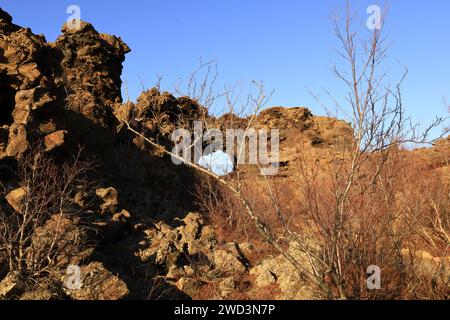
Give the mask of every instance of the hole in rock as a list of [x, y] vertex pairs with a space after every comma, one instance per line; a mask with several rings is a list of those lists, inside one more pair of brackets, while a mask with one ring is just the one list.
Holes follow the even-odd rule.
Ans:
[[234, 166], [233, 162], [228, 154], [222, 151], [218, 151], [204, 156], [199, 159], [199, 165], [220, 176], [224, 176], [229, 174], [234, 171]]

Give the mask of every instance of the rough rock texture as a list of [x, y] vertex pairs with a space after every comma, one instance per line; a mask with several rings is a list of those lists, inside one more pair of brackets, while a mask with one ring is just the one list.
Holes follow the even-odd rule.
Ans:
[[205, 110], [195, 101], [187, 97], [176, 98], [171, 94], [167, 92], [160, 93], [155, 87], [141, 94], [135, 105], [135, 117], [149, 133], [159, 131], [166, 134], [173, 132], [175, 128], [179, 128], [183, 126], [183, 121], [186, 125], [199, 118]]
[[44, 138], [45, 150], [47, 151], [51, 151], [63, 145], [65, 141], [64, 139], [66, 134], [68, 132], [64, 130], [60, 130], [53, 133], [49, 134]]
[[[135, 129], [144, 134], [149, 138], [154, 139], [164, 146], [172, 150], [171, 134], [176, 129], [192, 129], [193, 125], [193, 121], [203, 119], [207, 116], [207, 111], [195, 101], [187, 97], [176, 98], [171, 94], [167, 92], [160, 92], [157, 88], [153, 88], [142, 93], [138, 98], [136, 103], [118, 104], [115, 105], [115, 115], [120, 122], [126, 121]], [[141, 150], [150, 150], [153, 148], [147, 148], [144, 140], [136, 136], [133, 141]], [[155, 155], [163, 156], [160, 150], [153, 150]]]
[[[80, 186], [71, 200], [84, 221], [60, 216], [56, 211], [36, 231], [30, 241], [36, 250], [44, 251], [55, 246], [59, 253], [53, 258], [59, 268], [58, 278], [63, 284], [67, 279], [66, 269], [71, 263], [81, 267], [82, 289], [70, 290], [59, 282], [59, 290], [50, 287], [36, 288], [28, 292], [18, 284], [18, 276], [9, 271], [4, 256], [0, 255], [0, 298], [39, 299], [136, 299], [161, 298], [174, 299], [195, 297], [207, 286], [215, 286], [221, 298], [246, 289], [257, 292], [266, 287], [279, 286], [281, 299], [304, 299], [317, 298], [316, 294], [282, 256], [264, 257], [252, 265], [247, 258], [255, 251], [251, 243], [219, 243], [214, 232], [194, 205], [195, 175], [184, 166], [175, 167], [170, 160], [139, 137], [128, 134], [121, 123], [126, 120], [132, 127], [166, 147], [171, 147], [170, 135], [175, 128], [191, 128], [194, 120], [206, 120], [209, 127], [224, 128], [244, 128], [250, 119], [228, 114], [218, 118], [211, 117], [199, 103], [187, 97], [177, 97], [154, 88], [142, 93], [136, 103], [122, 103], [121, 90], [122, 63], [130, 49], [120, 38], [97, 32], [91, 24], [83, 22], [79, 30], [71, 30], [64, 26], [60, 37], [53, 43], [47, 43], [44, 37], [33, 34], [31, 30], [14, 25], [10, 15], [0, 9], [0, 182], [8, 192], [0, 193], [0, 208], [10, 215], [19, 214], [26, 192], [17, 178], [16, 165], [18, 160], [38, 142], [61, 163], [76, 154], [78, 144], [83, 148], [82, 159], [95, 159], [97, 166], [92, 178], [94, 186]], [[352, 144], [353, 133], [349, 124], [332, 118], [315, 116], [305, 107], [288, 108], [276, 107], [262, 111], [254, 120], [253, 128], [280, 129], [281, 155], [279, 176], [288, 179], [290, 170], [299, 159], [299, 149], [305, 158], [325, 166], [335, 159], [341, 148]], [[448, 139], [440, 141], [433, 149], [416, 151], [417, 155], [432, 159], [433, 170], [443, 171], [450, 187], [449, 166], [442, 155], [449, 154], [450, 143]], [[428, 274], [446, 259], [424, 254], [417, 258], [424, 273]], [[242, 178], [256, 180], [261, 178], [256, 167], [244, 167]], [[56, 232], [63, 233], [69, 242], [53, 243]], [[289, 252], [306, 266], [309, 262], [291, 247]], [[80, 251], [77, 244], [87, 239], [87, 247]], [[246, 279], [250, 274], [253, 281]]]
[[201, 288], [201, 284], [200, 282], [195, 280], [195, 279], [181, 277], [176, 283], [176, 287], [181, 291], [189, 295], [194, 295], [196, 291], [200, 289]]
[[213, 260], [215, 265], [218, 270], [225, 275], [233, 275], [245, 273], [246, 268], [242, 259], [237, 251], [228, 250], [224, 249], [219, 249], [214, 251], [213, 256]]
[[157, 224], [157, 232], [151, 230], [148, 232], [150, 244], [149, 248], [141, 252], [140, 256], [143, 261], [147, 261], [152, 258], [157, 264], [166, 266], [168, 270], [174, 266], [179, 267], [183, 267], [187, 264], [186, 257], [191, 257], [207, 253], [217, 246], [217, 243], [213, 231], [210, 226], [207, 226], [204, 221], [198, 213], [189, 213], [182, 222], [182, 225], [176, 228], [172, 228], [164, 223]]
[[234, 276], [238, 276], [246, 272], [247, 268], [244, 257], [240, 252], [238, 244], [232, 243], [220, 246], [217, 242], [213, 230], [204, 221], [198, 213], [189, 213], [181, 222], [180, 227], [172, 228], [162, 223], [157, 225], [157, 230], [148, 230], [148, 240], [142, 244], [148, 249], [140, 250], [138, 254], [143, 262], [151, 262], [162, 268], [159, 274], [171, 279], [177, 288], [187, 294], [192, 295], [194, 291], [206, 283], [216, 282], [226, 294], [231, 293], [237, 286], [234, 281]]
[[21, 213], [22, 211], [22, 207], [24, 203], [27, 193], [27, 189], [26, 189], [22, 187], [17, 189], [16, 189], [8, 193], [5, 198], [8, 203], [16, 212]]
[[[66, 288], [65, 291], [72, 299], [77, 300], [118, 300], [128, 296], [129, 291], [125, 283], [106, 269], [104, 267], [101, 263], [95, 262], [81, 268], [81, 289], [70, 290]], [[68, 280], [63, 278], [63, 282]]]
[[71, 111], [102, 127], [113, 128], [117, 122], [113, 114], [113, 105], [121, 102], [121, 81], [122, 63], [130, 49], [119, 38], [97, 32], [91, 24], [83, 22], [79, 30], [71, 30], [64, 26], [62, 30], [63, 34], [53, 43], [47, 43], [44, 37], [33, 34], [31, 30], [14, 25], [10, 16], [2, 11], [0, 26], [0, 123], [1, 130], [0, 141], [0, 158], [15, 157], [28, 150], [30, 143], [43, 136], [47, 136], [46, 145], [48, 152], [63, 144], [65, 134], [70, 132], [59, 130], [72, 126], [74, 117], [65, 111]]
[[[255, 277], [255, 286], [259, 288], [263, 288], [277, 283], [281, 291], [281, 299], [286, 300], [307, 300], [320, 298], [320, 295], [304, 280], [296, 269], [281, 255], [274, 257], [267, 257], [259, 264], [250, 270], [250, 274]], [[307, 267], [310, 265], [307, 258], [292, 246], [289, 249], [289, 253], [297, 259], [303, 266]]]
[[[31, 30], [13, 24], [11, 16], [0, 8], [0, 152], [1, 184], [7, 187], [8, 191], [1, 200], [2, 208], [9, 214], [20, 213], [27, 193], [26, 189], [15, 187], [21, 184], [16, 179], [15, 162], [37, 144], [42, 144], [44, 152], [52, 152], [63, 149], [69, 154], [54, 153], [60, 162], [76, 153], [76, 146], [87, 147], [86, 157], [104, 158], [104, 152], [98, 145], [110, 144], [107, 149], [113, 149], [116, 120], [113, 114], [113, 105], [121, 102], [121, 79], [122, 63], [129, 49], [119, 38], [99, 33], [89, 24], [83, 22], [80, 30], [70, 30], [63, 26], [62, 34], [55, 43], [47, 43], [44, 37], [33, 34]], [[64, 270], [69, 263], [79, 265], [88, 273], [85, 291], [69, 294], [74, 298], [95, 298], [112, 299], [121, 298], [129, 294], [126, 285], [110, 273], [97, 261], [83, 267], [86, 261], [92, 260], [93, 245], [100, 240], [114, 237], [121, 233], [131, 215], [128, 210], [119, 208], [117, 190], [111, 188], [99, 190], [97, 199], [91, 191], [81, 190], [74, 198], [74, 204], [78, 205], [80, 210], [85, 210], [82, 229], [77, 220], [56, 213], [33, 232], [30, 246], [39, 253], [51, 250], [58, 253], [51, 257], [55, 266]], [[11, 274], [5, 278], [4, 257], [0, 255], [0, 274], [2, 295], [13, 294], [24, 299], [48, 299], [55, 296], [46, 289], [23, 292], [22, 288], [16, 290], [15, 275]], [[94, 148], [80, 140], [79, 136], [86, 136], [88, 141], [94, 139]], [[53, 242], [58, 234], [64, 234], [64, 241]], [[94, 289], [94, 282], [104, 280], [105, 284]], [[32, 256], [28, 255], [26, 264], [36, 264]], [[80, 242], [86, 250], [78, 251]]]
[[14, 291], [18, 289], [18, 287], [17, 276], [12, 273], [10, 273], [0, 281], [0, 299], [5, 299], [10, 298], [13, 293], [14, 295]]
[[113, 104], [122, 102], [121, 93], [121, 83], [122, 63], [130, 49], [121, 39], [114, 36], [98, 33], [91, 24], [82, 21], [80, 29], [72, 30], [65, 25], [62, 29], [63, 34], [50, 46], [56, 59], [55, 68], [55, 81], [57, 86], [62, 89], [67, 90], [66, 107], [82, 115], [93, 122], [102, 126], [111, 128], [116, 122], [112, 112]]
[[39, 134], [39, 123], [51, 122], [57, 114], [55, 107], [62, 102], [57, 96], [52, 74], [46, 59], [48, 57], [49, 51], [44, 38], [33, 34], [30, 29], [21, 28], [11, 23], [11, 19], [2, 19], [0, 26], [0, 125], [3, 126], [3, 139], [0, 143], [0, 159], [6, 157], [14, 157], [26, 151], [32, 137]]

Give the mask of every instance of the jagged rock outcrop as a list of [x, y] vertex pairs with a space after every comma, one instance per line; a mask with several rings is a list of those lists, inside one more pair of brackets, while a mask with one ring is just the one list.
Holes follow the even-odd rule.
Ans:
[[[318, 162], [325, 165], [334, 159], [334, 156], [345, 148], [353, 143], [353, 131], [349, 123], [334, 118], [314, 116], [308, 108], [302, 107], [273, 107], [261, 111], [258, 115], [245, 118], [241, 118], [233, 114], [226, 114], [218, 118], [212, 117], [207, 117], [207, 123], [209, 128], [216, 128], [223, 132], [229, 129], [240, 129], [245, 130], [251, 121], [251, 128], [257, 130], [263, 129], [267, 131], [269, 138], [273, 129], [277, 129], [279, 134], [280, 146], [278, 163], [279, 169], [279, 176], [287, 177], [289, 174], [290, 167], [295, 167], [295, 164], [300, 157], [304, 160], [312, 162]], [[249, 172], [250, 177], [259, 176], [259, 168], [255, 166], [240, 165], [240, 169], [244, 172]], [[229, 143], [225, 140], [229, 136], [224, 135], [225, 143]], [[267, 143], [270, 143], [270, 137]]]
[[91, 24], [83, 22], [78, 30], [73, 30], [64, 26], [62, 30], [63, 34], [53, 43], [47, 43], [44, 37], [33, 34], [31, 30], [14, 25], [11, 18], [6, 12], [2, 11], [0, 19], [0, 159], [7, 157], [14, 158], [25, 152], [34, 141], [45, 137], [47, 150], [52, 150], [63, 145], [66, 134], [78, 134], [78, 132], [68, 132], [63, 130], [73, 126], [74, 118], [66, 111], [71, 111], [99, 126], [110, 129], [116, 125], [116, 119], [113, 114], [113, 105], [121, 102], [121, 81], [122, 63], [130, 50], [126, 44], [119, 38], [97, 32]]
[[[122, 125], [124, 121], [128, 122], [132, 127], [142, 133], [147, 137], [153, 139], [170, 150], [172, 149], [171, 134], [176, 129], [185, 129], [192, 130], [194, 121], [207, 119], [207, 110], [196, 101], [187, 97], [176, 98], [171, 94], [167, 92], [160, 92], [157, 88], [153, 88], [143, 92], [138, 98], [136, 103], [118, 104], [115, 105], [115, 115]], [[141, 137], [134, 137], [133, 141], [141, 150], [146, 150], [146, 144]], [[156, 154], [162, 155], [160, 150], [153, 150]]]
[[[98, 33], [91, 24], [83, 22], [78, 30], [72, 30], [64, 26], [60, 37], [53, 43], [47, 43], [43, 36], [34, 35], [31, 30], [14, 25], [11, 16], [0, 10], [0, 159], [17, 159], [37, 141], [41, 141], [46, 152], [68, 147], [67, 140], [83, 144], [88, 143], [89, 154], [97, 156], [104, 163], [109, 160], [109, 167], [115, 165], [110, 156], [121, 141], [113, 134], [122, 115], [147, 136], [169, 143], [171, 132], [176, 128], [191, 128], [193, 121], [207, 117], [206, 110], [195, 101], [186, 97], [176, 98], [169, 93], [152, 89], [143, 93], [135, 104], [122, 105], [120, 76], [125, 55], [130, 49], [119, 38]], [[138, 245], [141, 230], [150, 226], [141, 227], [138, 219], [130, 223], [134, 216], [118, 199], [125, 193], [112, 187], [89, 190], [81, 188], [72, 201], [85, 216], [88, 229], [81, 228], [76, 220], [54, 214], [33, 235], [31, 244], [36, 250], [45, 251], [53, 247], [56, 233], [63, 233], [66, 241], [55, 244], [59, 253], [53, 258], [62, 271], [70, 264], [80, 265], [83, 287], [78, 290], [64, 290], [71, 299], [118, 299], [127, 297], [131, 288], [141, 288], [131, 278], [128, 269], [139, 270], [142, 277], [164, 275], [180, 290], [190, 294], [205, 281], [219, 282], [224, 292], [229, 293], [236, 285], [234, 277], [246, 272], [248, 267], [236, 244], [222, 246], [218, 245], [211, 227], [206, 224], [199, 214], [188, 214], [177, 228], [161, 222], [147, 232], [147, 238], [142, 245]], [[10, 191], [5, 199], [11, 209], [20, 212], [27, 191], [21, 187]], [[2, 294], [7, 295], [16, 290], [15, 275], [10, 273], [1, 283]], [[19, 294], [30, 299], [53, 297], [48, 291], [21, 292], [19, 287]], [[79, 251], [78, 243], [88, 238], [93, 242], [100, 241], [103, 247], [100, 251], [94, 246]], [[138, 138], [133, 139], [138, 150], [149, 151], [145, 143]], [[173, 190], [157, 201], [175, 202], [169, 197], [174, 195]], [[149, 211], [150, 205], [141, 208], [136, 206], [140, 211]], [[134, 202], [132, 197], [125, 195], [125, 202]], [[135, 261], [131, 255], [134, 249], [139, 260]], [[111, 270], [118, 270], [120, 277], [114, 276]], [[94, 229], [94, 238], [85, 231]], [[129, 193], [137, 193], [135, 186]], [[111, 246], [113, 254], [106, 254]], [[150, 169], [143, 174], [148, 176]]]
[[138, 254], [143, 263], [153, 262], [151, 263], [162, 268], [159, 274], [175, 284], [177, 288], [188, 294], [192, 294], [193, 290], [200, 288], [203, 284], [213, 282], [221, 285], [226, 293], [232, 292], [231, 287], [234, 278], [243, 274], [248, 270], [246, 259], [236, 243], [231, 243], [224, 245], [219, 245], [211, 226], [207, 225], [198, 213], [189, 213], [181, 222], [180, 227], [173, 228], [161, 222], [156, 226], [156, 230], [149, 230], [147, 241], [143, 244], [146, 249], [140, 249]]
[[[95, 136], [96, 143], [113, 150], [113, 135], [116, 124], [112, 106], [121, 102], [121, 82], [122, 62], [129, 49], [119, 38], [99, 33], [89, 24], [83, 22], [79, 30], [70, 30], [64, 25], [62, 35], [53, 43], [47, 43], [45, 37], [33, 34], [31, 30], [14, 24], [11, 16], [0, 8], [0, 152], [1, 184], [7, 186], [1, 209], [6, 215], [21, 214], [28, 190], [20, 186], [22, 181], [17, 181], [14, 162], [20, 160], [23, 154], [40, 144], [44, 153], [65, 148], [69, 156], [77, 153], [74, 148], [79, 144], [83, 145], [80, 136], [97, 132]], [[81, 186], [82, 190], [72, 199], [77, 211], [83, 212], [81, 226], [77, 215], [71, 216], [56, 212], [46, 221], [42, 221], [30, 235], [29, 248], [39, 253], [52, 252], [46, 259], [52, 259], [53, 270], [63, 270], [70, 264], [80, 265], [84, 271], [85, 289], [76, 293], [68, 293], [72, 298], [91, 299], [95, 298], [114, 299], [125, 297], [128, 293], [126, 285], [97, 262], [82, 266], [92, 259], [91, 255], [99, 239], [107, 239], [118, 235], [131, 216], [128, 210], [119, 207], [117, 193], [99, 191], [95, 202], [95, 194]], [[3, 255], [0, 259], [0, 290], [2, 297], [7, 295], [17, 298], [40, 299], [56, 297], [41, 285], [42, 290], [24, 292], [24, 288], [15, 280], [17, 276], [12, 269], [5, 278]], [[91, 149], [85, 155], [102, 157], [101, 149]], [[35, 261], [33, 255], [28, 255], [25, 264], [35, 266], [40, 261]], [[67, 160], [62, 153], [58, 160], [63, 163]], [[68, 139], [72, 141], [72, 146], [66, 143]], [[50, 285], [53, 279], [44, 282]], [[99, 286], [97, 280], [105, 283]]]
[[2, 14], [0, 27], [0, 123], [3, 133], [0, 143], [0, 159], [6, 157], [15, 157], [27, 150], [32, 138], [49, 132], [40, 132], [39, 125], [49, 122], [56, 122], [54, 118], [59, 114], [55, 108], [63, 102], [58, 98], [51, 71], [47, 61], [48, 53], [45, 38], [33, 34], [30, 29], [21, 28], [13, 24], [9, 15]]
[[206, 226], [204, 221], [198, 213], [192, 213], [187, 215], [185, 219], [181, 221], [182, 225], [176, 228], [172, 228], [164, 223], [160, 223], [156, 226], [156, 230], [148, 230], [148, 239], [150, 243], [149, 247], [140, 253], [141, 258], [145, 263], [150, 259], [154, 260], [156, 264], [166, 266], [168, 270], [174, 267], [184, 267], [183, 262], [186, 256], [193, 256], [213, 248], [217, 245], [213, 231], [210, 226]]
[[66, 94], [65, 100], [66, 108], [82, 115], [93, 122], [107, 128], [112, 128], [115, 124], [115, 118], [113, 114], [113, 105], [122, 101], [121, 90], [122, 80], [121, 82], [122, 63], [125, 59], [125, 54], [130, 51], [129, 47], [119, 38], [110, 35], [98, 33], [90, 23], [82, 22], [79, 29], [69, 29], [66, 24], [62, 29], [63, 34], [57, 38], [56, 42], [49, 44], [54, 59], [53, 64], [56, 86]]
[[[0, 158], [17, 158], [36, 141], [42, 141], [47, 152], [67, 148], [80, 144], [103, 163], [101, 179], [114, 181], [94, 190], [80, 190], [72, 200], [89, 219], [89, 227], [95, 230], [102, 249], [90, 248], [76, 255], [62, 255], [58, 263], [62, 266], [72, 263], [81, 265], [84, 287], [78, 291], [65, 291], [71, 299], [115, 299], [127, 297], [130, 290], [133, 298], [147, 296], [145, 285], [148, 278], [159, 278], [191, 296], [206, 283], [215, 283], [225, 296], [239, 289], [240, 277], [246, 274], [250, 267], [245, 255], [248, 245], [232, 243], [219, 245], [213, 230], [198, 213], [186, 214], [187, 210], [177, 203], [180, 193], [187, 194], [189, 190], [177, 190], [179, 185], [185, 185], [183, 175], [188, 175], [187, 170], [178, 167], [179, 172], [164, 161], [157, 161], [151, 157], [160, 154], [141, 139], [123, 132], [116, 136], [116, 126], [125, 119], [137, 130], [171, 149], [170, 135], [177, 128], [192, 129], [193, 120], [203, 120], [221, 129], [238, 128], [247, 125], [248, 119], [241, 119], [233, 115], [226, 115], [217, 119], [209, 116], [206, 110], [196, 101], [187, 97], [178, 98], [167, 92], [161, 92], [155, 88], [142, 93], [135, 103], [122, 104], [121, 81], [122, 63], [129, 48], [120, 38], [99, 33], [91, 24], [83, 22], [77, 31], [64, 26], [60, 37], [53, 43], [47, 43], [44, 37], [35, 35], [30, 30], [14, 25], [11, 16], [0, 10]], [[277, 108], [266, 109], [257, 117], [253, 128], [281, 128], [282, 152], [283, 161], [291, 161], [295, 155], [293, 141], [314, 147], [338, 145], [337, 136], [327, 135], [336, 126], [349, 133], [347, 125], [341, 122], [330, 122], [327, 128], [305, 108]], [[38, 231], [32, 242], [39, 248], [48, 248], [56, 226], [75, 242], [88, 235], [77, 227], [77, 222], [68, 219], [58, 220], [58, 215], [54, 215]], [[26, 191], [16, 188], [7, 200], [12, 208], [20, 212], [20, 205]], [[131, 182], [127, 184], [115, 176], [120, 169]], [[173, 212], [180, 212], [183, 220], [173, 223]], [[131, 158], [137, 169], [133, 168], [128, 158], [123, 165], [122, 152]], [[149, 216], [160, 221], [154, 224], [147, 221]], [[28, 297], [49, 296], [36, 292]], [[128, 147], [129, 140], [133, 140], [134, 146]]]
[[[308, 108], [302, 107], [273, 107], [263, 110], [252, 120], [251, 127], [255, 129], [279, 129], [281, 142], [284, 146], [291, 140], [306, 142], [311, 146], [315, 147], [324, 146], [328, 147], [333, 146], [342, 146], [350, 144], [353, 139], [353, 131], [350, 125], [344, 121], [331, 118], [314, 116]], [[218, 118], [208, 117], [208, 124], [212, 127], [218, 128], [222, 131], [232, 128], [237, 129], [245, 129], [252, 118], [253, 117], [241, 118], [231, 114], [226, 114]]]
[[190, 128], [189, 124], [193, 121], [199, 119], [201, 115], [206, 116], [206, 110], [197, 102], [187, 97], [176, 98], [171, 94], [167, 92], [159, 92], [156, 87], [144, 92], [139, 96], [135, 105], [135, 120], [140, 123], [147, 132], [151, 133], [157, 131], [166, 135], [178, 128], [183, 128], [183, 124], [186, 128]]

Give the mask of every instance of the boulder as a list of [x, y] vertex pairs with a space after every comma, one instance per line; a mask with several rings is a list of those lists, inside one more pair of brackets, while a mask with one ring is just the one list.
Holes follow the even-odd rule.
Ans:
[[27, 131], [24, 125], [13, 124], [10, 128], [9, 133], [9, 141], [8, 145], [6, 149], [6, 155], [9, 157], [17, 157], [27, 151], [29, 147], [29, 143], [27, 137]]
[[231, 250], [222, 249], [218, 249], [213, 252], [213, 261], [215, 265], [215, 269], [222, 274], [231, 276], [232, 275], [237, 275], [242, 274], [246, 272], [246, 267], [242, 261], [242, 259], [239, 254]]
[[201, 283], [194, 279], [182, 277], [178, 280], [176, 284], [176, 288], [181, 291], [190, 296], [194, 295], [196, 291], [200, 288], [201, 284]]
[[19, 291], [19, 284], [18, 279], [16, 274], [10, 273], [4, 279], [0, 281], [0, 300], [10, 298], [18, 289]]
[[[124, 281], [110, 272], [99, 262], [93, 262], [88, 265], [81, 267], [81, 275], [80, 279], [81, 285], [81, 289], [70, 289], [66, 287], [64, 289], [65, 293], [74, 300], [119, 300], [124, 298], [130, 293]], [[68, 280], [67, 276], [62, 277], [65, 284]]]
[[5, 198], [8, 203], [16, 212], [21, 213], [22, 213], [22, 209], [26, 199], [27, 193], [27, 189], [23, 187], [14, 190], [8, 193]]
[[51, 151], [63, 145], [65, 141], [65, 136], [68, 132], [64, 130], [60, 130], [53, 133], [46, 136], [45, 135], [44, 141], [45, 147], [45, 151]]
[[112, 187], [108, 187], [110, 188], [101, 188], [96, 190], [96, 195], [103, 200], [104, 204], [101, 204], [101, 214], [104, 214], [108, 212], [114, 214], [116, 213], [117, 205], [119, 204], [118, 199], [118, 193], [116, 189]]
[[[263, 288], [276, 283], [281, 291], [281, 299], [286, 300], [308, 300], [321, 298], [320, 294], [311, 284], [304, 280], [297, 269], [281, 255], [275, 257], [271, 256], [265, 258], [256, 266], [250, 270], [250, 274], [255, 278], [254, 282], [255, 290], [259, 288]], [[307, 258], [300, 250], [296, 249], [295, 245], [292, 243], [288, 250], [291, 255], [295, 257], [298, 262], [312, 271]]]

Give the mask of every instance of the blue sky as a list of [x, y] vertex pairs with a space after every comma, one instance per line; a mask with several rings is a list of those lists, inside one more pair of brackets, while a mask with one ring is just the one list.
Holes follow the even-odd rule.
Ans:
[[[332, 49], [336, 44], [329, 17], [343, 0], [150, 0], [129, 0], [125, 1], [87, 0], [0, 0], [0, 6], [14, 16], [16, 24], [30, 27], [36, 33], [44, 33], [49, 41], [54, 41], [67, 18], [66, 9], [71, 3], [80, 6], [83, 20], [92, 22], [98, 31], [118, 35], [132, 48], [124, 65], [123, 79], [127, 86], [131, 99], [135, 99], [141, 91], [141, 79], [145, 86], [150, 87], [154, 84], [157, 74], [163, 74], [163, 89], [171, 89], [178, 80], [187, 76], [196, 68], [200, 57], [206, 60], [217, 59], [221, 84], [248, 83], [252, 80], [262, 80], [267, 88], [276, 90], [269, 105], [296, 106], [307, 106], [316, 114], [324, 114], [324, 110], [313, 99], [308, 90], [321, 93], [321, 88], [329, 90], [339, 98], [345, 94], [341, 85], [331, 72], [332, 66], [340, 61]], [[448, 116], [443, 100], [450, 101], [450, 0], [413, 1], [391, 0], [386, 29], [389, 33], [391, 72], [392, 79], [396, 79], [401, 65], [409, 66], [409, 74], [404, 86], [403, 92], [406, 108], [415, 120], [425, 123], [431, 121], [435, 115]], [[384, 4], [374, 0], [356, 0], [352, 3], [364, 21], [367, 17], [366, 8], [372, 4]]]
[[232, 172], [234, 168], [234, 165], [228, 154], [222, 151], [218, 151], [204, 156], [200, 158], [198, 164], [204, 167], [220, 176], [226, 175]]

